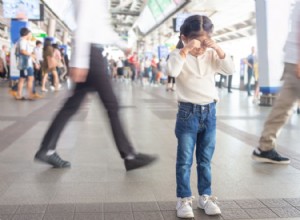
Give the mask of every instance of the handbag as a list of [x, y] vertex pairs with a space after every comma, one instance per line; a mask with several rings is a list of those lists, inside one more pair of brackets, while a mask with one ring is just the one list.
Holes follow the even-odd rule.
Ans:
[[22, 70], [24, 70], [28, 68], [29, 62], [28, 64], [29, 60], [29, 56], [28, 56], [21, 54], [20, 44], [19, 40], [16, 44], [15, 53], [17, 65], [17, 69]]

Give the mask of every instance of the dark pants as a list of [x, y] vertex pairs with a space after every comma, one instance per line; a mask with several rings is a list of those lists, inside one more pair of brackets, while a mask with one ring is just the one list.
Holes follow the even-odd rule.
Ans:
[[[228, 92], [232, 91], [231, 90], [232, 84], [232, 75], [228, 75], [227, 78], [228, 76]], [[218, 87], [221, 88], [222, 88], [223, 78], [225, 81], [226, 77], [227, 76], [220, 74], [220, 81], [218, 83]]]
[[133, 80], [131, 81], [134, 81], [136, 76], [136, 68], [134, 64], [130, 64], [130, 68], [132, 73], [131, 79]]
[[117, 71], [118, 76], [123, 76], [123, 67], [119, 67], [118, 66]]
[[252, 69], [248, 69], [247, 73], [248, 75], [247, 87], [247, 91], [248, 95], [251, 95], [251, 80], [253, 76], [253, 70]]
[[222, 88], [223, 79], [224, 81], [226, 78], [226, 76], [221, 74], [218, 75], [220, 75], [220, 79], [218, 83], [218, 87], [221, 88]]
[[175, 77], [168, 76], [168, 83], [172, 83], [175, 84]]
[[[135, 152], [125, 133], [120, 120], [118, 112], [119, 106], [115, 95], [112, 88], [111, 83], [107, 75], [107, 67], [105, 64], [104, 59], [102, 55], [102, 49], [92, 46], [91, 50], [90, 67], [86, 82], [77, 84], [72, 96], [68, 98], [65, 103], [61, 110], [59, 111], [45, 135], [42, 142], [41, 146], [41, 150], [54, 150], [55, 148], [61, 133], [62, 133], [63, 129], [72, 116], [76, 113], [85, 97], [88, 92], [96, 91], [97, 92], [107, 111], [114, 139], [120, 154], [122, 158]], [[94, 131], [97, 132], [102, 132], [100, 131]]]
[[228, 92], [230, 92], [232, 87], [232, 77], [234, 76], [230, 75], [228, 77]]
[[41, 61], [38, 63], [40, 64], [40, 68], [38, 69], [34, 68], [34, 74], [36, 82], [38, 82], [39, 85], [41, 85], [42, 81], [42, 68], [41, 70], [42, 65], [43, 65]]

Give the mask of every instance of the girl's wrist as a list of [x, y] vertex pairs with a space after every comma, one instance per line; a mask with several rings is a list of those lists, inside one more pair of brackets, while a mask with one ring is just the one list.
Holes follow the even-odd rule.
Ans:
[[218, 51], [222, 50], [221, 47], [220, 48], [217, 44], [213, 49], [216, 51]]
[[224, 59], [225, 57], [225, 52], [219, 47], [218, 46], [215, 50], [217, 53], [220, 59]]
[[185, 48], [180, 49], [179, 55], [180, 53], [181, 57], [186, 58], [186, 57], [189, 52], [189, 50], [188, 49], [184, 47]]

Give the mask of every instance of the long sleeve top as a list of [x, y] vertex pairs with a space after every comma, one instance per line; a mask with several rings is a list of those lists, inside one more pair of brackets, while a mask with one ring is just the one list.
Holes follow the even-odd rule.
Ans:
[[196, 57], [189, 54], [184, 58], [182, 58], [179, 53], [181, 50], [177, 49], [170, 54], [167, 65], [169, 74], [174, 77], [177, 77], [176, 81], [177, 89], [177, 95], [178, 101], [183, 102], [187, 102], [195, 104], [203, 105], [211, 103], [219, 100], [215, 84], [215, 74], [218, 73], [230, 75], [234, 72], [234, 66], [232, 58], [226, 55], [224, 59], [220, 59], [215, 51], [210, 49], [206, 51], [203, 55]]
[[290, 30], [286, 41], [285, 48], [284, 47], [285, 54], [284, 61], [287, 63], [298, 64], [300, 61], [300, 0], [296, 0], [294, 9], [292, 11], [290, 18], [291, 23], [290, 26]]
[[117, 33], [112, 29], [109, 8], [109, 0], [73, 0], [73, 2], [75, 9], [76, 29], [74, 35], [73, 51], [70, 64], [71, 67], [84, 68], [88, 69], [89, 67], [90, 50], [91, 44], [112, 45], [118, 46], [122, 48], [126, 48], [127, 46], [125, 42], [121, 40]]

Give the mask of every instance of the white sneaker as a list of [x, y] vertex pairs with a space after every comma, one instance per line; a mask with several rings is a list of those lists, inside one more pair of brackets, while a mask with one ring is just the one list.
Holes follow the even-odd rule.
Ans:
[[208, 215], [217, 215], [221, 214], [221, 211], [218, 205], [217, 204], [217, 197], [205, 195], [201, 195], [203, 196], [200, 196], [198, 202], [198, 206], [200, 209], [204, 209], [205, 213]]
[[186, 198], [178, 198], [178, 199], [176, 207], [177, 213], [177, 217], [182, 218], [194, 218], [194, 215], [192, 207], [192, 199], [193, 201], [194, 197], [188, 197]]

